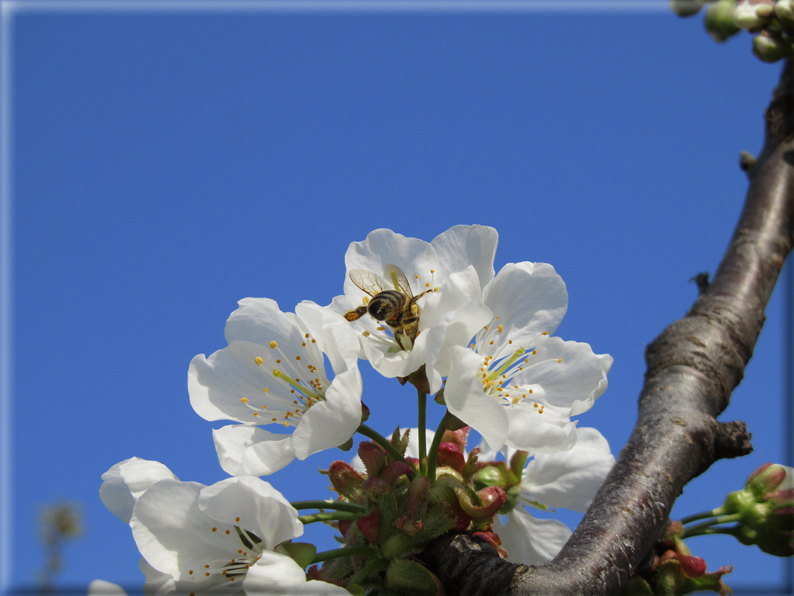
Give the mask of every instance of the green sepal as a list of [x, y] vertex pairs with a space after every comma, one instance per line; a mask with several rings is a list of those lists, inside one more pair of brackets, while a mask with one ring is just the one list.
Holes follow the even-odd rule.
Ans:
[[378, 541], [378, 545], [382, 546], [386, 541], [395, 531], [394, 525], [397, 518], [397, 503], [393, 493], [380, 494], [377, 501], [377, 508], [379, 512]]
[[361, 586], [357, 584], [349, 586], [345, 588], [348, 592], [354, 596], [366, 596], [366, 590]]
[[638, 575], [634, 575], [624, 587], [620, 595], [621, 596], [655, 596], [653, 591], [647, 581]]
[[706, 573], [696, 578], [690, 578], [684, 575], [679, 562], [675, 558], [661, 562], [657, 570], [655, 596], [680, 596], [695, 592], [706, 591], [715, 592], [724, 596], [729, 592], [733, 592], [722, 580], [722, 576], [731, 571], [732, 567], [730, 569], [722, 568], [716, 572]]
[[301, 568], [305, 569], [312, 563], [317, 551], [316, 546], [312, 544], [288, 541], [280, 544], [276, 547], [275, 551], [288, 556], [294, 560]]
[[439, 596], [444, 593], [442, 584], [438, 578], [426, 568], [416, 561], [405, 559], [393, 559], [386, 571], [386, 586], [390, 594], [408, 594], [412, 596]]

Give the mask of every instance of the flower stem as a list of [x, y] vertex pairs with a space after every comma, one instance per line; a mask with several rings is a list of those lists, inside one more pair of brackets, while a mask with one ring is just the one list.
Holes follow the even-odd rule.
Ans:
[[342, 501], [322, 500], [309, 500], [305, 501], [297, 501], [289, 503], [296, 509], [327, 509], [345, 511], [356, 513], [362, 513], [366, 511], [366, 507], [354, 503], [350, 503]]
[[426, 421], [427, 399], [427, 395], [420, 390], [418, 390], [418, 433], [420, 474], [427, 475], [427, 470], [426, 468], [427, 464], [426, 459], [427, 455], [426, 436]]
[[712, 526], [734, 522], [738, 522], [741, 518], [741, 514], [737, 513], [738, 514], [720, 516], [706, 522], [686, 528], [684, 538], [688, 538], [709, 533], [725, 533], [723, 532], [715, 532], [716, 528], [712, 528]]
[[345, 520], [354, 521], [361, 517], [361, 513], [357, 513], [341, 511], [328, 513], [324, 512], [320, 513], [298, 516], [298, 520], [302, 522], [305, 525], [312, 523], [328, 521], [338, 521]]
[[354, 574], [348, 582], [347, 586], [360, 585], [369, 575], [385, 569], [389, 566], [389, 561], [384, 559], [377, 559], [362, 567], [359, 571]]
[[702, 512], [690, 515], [679, 520], [683, 525], [702, 519], [713, 517], [715, 517], [721, 514], [721, 507], [716, 509]]
[[321, 552], [316, 554], [311, 564], [319, 563], [331, 559], [349, 556], [367, 556], [376, 554], [374, 549], [368, 546], [354, 546], [350, 547], [344, 547]]
[[411, 468], [413, 475], [416, 471], [412, 464], [406, 460], [404, 456], [386, 439], [368, 426], [361, 424], [357, 430], [361, 434], [369, 438], [385, 449], [395, 461], [401, 461], [408, 464]]
[[441, 442], [446, 429], [446, 425], [449, 415], [447, 411], [442, 418], [437, 428], [429, 453], [428, 462], [427, 477], [431, 480], [431, 484], [435, 484], [436, 478], [437, 457]]

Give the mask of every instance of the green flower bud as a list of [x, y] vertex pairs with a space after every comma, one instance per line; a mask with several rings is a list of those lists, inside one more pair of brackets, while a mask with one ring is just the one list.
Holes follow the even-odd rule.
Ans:
[[673, 12], [680, 17], [688, 17], [697, 14], [705, 3], [705, 0], [670, 0], [670, 7]]
[[506, 474], [504, 470], [504, 465], [500, 466], [490, 465], [485, 467], [484, 467], [475, 473], [472, 478], [473, 484], [476, 490], [491, 486], [505, 487], [507, 483]]
[[775, 7], [775, 15], [778, 21], [785, 32], [790, 34], [794, 32], [794, 1], [790, 0], [777, 0]]
[[706, 30], [713, 39], [718, 42], [723, 42], [740, 31], [734, 22], [734, 15], [736, 6], [734, 0], [720, 0], [708, 7], [704, 20], [704, 25]]
[[764, 30], [757, 34], [753, 40], [753, 52], [760, 60], [770, 63], [775, 62], [790, 55], [792, 50], [791, 43], [787, 36], [772, 31]]
[[771, 21], [775, 8], [773, 0], [740, 0], [735, 9], [734, 16], [734, 22], [737, 27], [753, 32], [759, 31]]

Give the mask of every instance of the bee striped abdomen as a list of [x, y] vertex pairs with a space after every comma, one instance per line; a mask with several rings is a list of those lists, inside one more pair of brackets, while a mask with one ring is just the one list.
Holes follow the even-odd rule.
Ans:
[[403, 310], [407, 297], [400, 292], [393, 290], [386, 290], [375, 295], [367, 306], [368, 313], [374, 318], [381, 321], [387, 321], [398, 318]]

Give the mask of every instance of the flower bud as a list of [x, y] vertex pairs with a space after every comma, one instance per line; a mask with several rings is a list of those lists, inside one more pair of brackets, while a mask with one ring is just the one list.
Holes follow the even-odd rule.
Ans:
[[437, 459], [438, 466], [444, 466], [449, 467], [462, 474], [465, 472], [466, 464], [463, 453], [457, 445], [453, 443], [445, 443], [440, 443]]
[[377, 477], [386, 462], [386, 456], [383, 449], [373, 442], [368, 441], [364, 441], [359, 444], [358, 454], [365, 467], [369, 477]]
[[765, 552], [778, 556], [791, 556], [794, 552], [794, 488], [790, 488], [794, 483], [794, 470], [777, 464], [765, 464], [752, 473], [747, 479], [744, 489], [730, 493], [721, 509], [722, 514], [739, 515], [738, 524], [731, 532], [743, 545], [756, 545]]
[[740, 0], [736, 7], [734, 14], [734, 24], [738, 27], [753, 32], [759, 31], [769, 23], [774, 13], [774, 4], [773, 0]]
[[718, 42], [722, 42], [742, 30], [734, 23], [734, 15], [736, 6], [734, 0], [720, 0], [709, 7], [704, 18], [704, 25], [706, 30], [713, 39]]
[[791, 481], [791, 475], [794, 470], [780, 464], [766, 463], [754, 471], [748, 478], [745, 484], [745, 488], [752, 490], [754, 494], [763, 495], [772, 492], [782, 485], [788, 475]]
[[362, 487], [365, 477], [345, 462], [335, 461], [329, 466], [329, 470], [321, 470], [321, 473], [327, 474], [331, 481], [334, 490], [341, 496], [353, 503], [364, 503], [364, 497]]
[[777, 32], [763, 30], [754, 37], [753, 42], [753, 52], [760, 60], [771, 63], [777, 61], [790, 55], [792, 50], [791, 43], [787, 37]]
[[697, 14], [705, 3], [705, 0], [670, 0], [670, 10], [680, 17], [688, 17]]
[[472, 478], [473, 484], [476, 489], [479, 489], [491, 486], [495, 486], [504, 487], [507, 483], [507, 476], [504, 469], [504, 462], [492, 462], [497, 465], [488, 465], [482, 468], [475, 473]]

